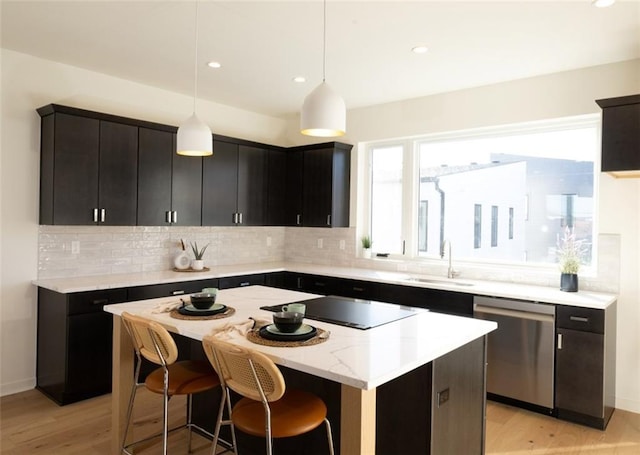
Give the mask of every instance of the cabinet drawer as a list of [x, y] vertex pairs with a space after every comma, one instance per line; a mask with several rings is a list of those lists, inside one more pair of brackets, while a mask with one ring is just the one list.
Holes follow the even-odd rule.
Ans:
[[207, 280], [200, 280], [181, 282], [154, 285], [133, 287], [128, 289], [128, 300], [133, 301], [172, 296], [182, 295], [200, 292], [203, 288], [212, 287], [218, 287], [218, 279], [209, 279]]
[[108, 304], [121, 303], [127, 301], [127, 293], [126, 289], [110, 289], [105, 290], [75, 293], [69, 294], [68, 299], [68, 309], [67, 314], [69, 315], [99, 312], [103, 311], [103, 306]]
[[557, 328], [566, 328], [580, 331], [604, 334], [605, 314], [604, 310], [598, 310], [586, 308], [558, 305], [556, 310]]
[[231, 277], [221, 278], [219, 280], [219, 289], [225, 289], [248, 286], [253, 285], [265, 285], [265, 274], [257, 274], [253, 275], [248, 275]]

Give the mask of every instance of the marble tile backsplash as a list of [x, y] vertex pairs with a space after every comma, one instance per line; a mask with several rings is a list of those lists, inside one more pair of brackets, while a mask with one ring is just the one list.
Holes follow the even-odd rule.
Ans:
[[[407, 261], [381, 258], [367, 259], [360, 258], [360, 247], [355, 228], [243, 227], [120, 227], [95, 226], [39, 226], [39, 279], [170, 270], [173, 266], [173, 258], [179, 252], [180, 240], [197, 241], [199, 246], [210, 244], [204, 258], [206, 267], [240, 264], [283, 261], [344, 267], [355, 267], [406, 273], [446, 276], [448, 261], [435, 259], [420, 261]], [[460, 272], [460, 279], [498, 281], [555, 287], [559, 286], [559, 272], [553, 267], [525, 267], [456, 261], [454, 253], [454, 268]], [[614, 234], [600, 234], [598, 244], [597, 269], [585, 269], [580, 274], [580, 289], [614, 293], [619, 292], [620, 260], [620, 237]], [[74, 243], [78, 250], [74, 252]]]

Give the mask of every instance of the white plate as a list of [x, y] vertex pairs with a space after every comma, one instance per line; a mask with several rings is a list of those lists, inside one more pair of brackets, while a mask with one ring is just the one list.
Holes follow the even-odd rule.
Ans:
[[304, 335], [309, 333], [314, 329], [311, 325], [304, 324], [294, 332], [287, 333], [282, 331], [278, 330], [274, 323], [266, 327], [267, 331], [273, 334], [286, 336], [289, 335]]
[[206, 309], [199, 309], [189, 303], [184, 306], [184, 309], [190, 312], [198, 312], [213, 311], [221, 309], [225, 306], [224, 305], [219, 303], [214, 303], [210, 308]]

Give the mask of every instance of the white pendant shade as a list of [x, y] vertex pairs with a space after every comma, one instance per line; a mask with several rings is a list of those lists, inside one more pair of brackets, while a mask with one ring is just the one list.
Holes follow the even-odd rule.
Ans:
[[213, 141], [211, 129], [194, 114], [191, 117], [181, 124], [177, 132], [176, 151], [178, 155], [193, 156], [209, 156], [213, 154]]
[[318, 86], [305, 98], [302, 108], [301, 115], [301, 133], [309, 136], [326, 137], [343, 136], [346, 131], [346, 108], [344, 100], [335, 92], [331, 88], [325, 81]]

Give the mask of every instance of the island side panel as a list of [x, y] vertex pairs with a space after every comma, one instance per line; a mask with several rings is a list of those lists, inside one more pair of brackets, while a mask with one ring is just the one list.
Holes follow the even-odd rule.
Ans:
[[376, 453], [376, 389], [365, 390], [352, 387], [342, 383], [341, 394], [341, 409], [340, 454], [366, 455]]
[[[112, 353], [113, 357], [112, 380], [112, 423], [111, 428], [112, 438], [112, 453], [121, 453], [123, 439], [126, 422], [126, 417], [130, 395], [134, 382], [134, 349], [130, 338], [120, 316], [113, 315], [113, 349]], [[133, 428], [128, 433], [127, 442], [133, 441], [133, 435], [134, 431]]]
[[431, 455], [459, 454], [478, 455], [484, 454], [486, 395], [485, 375], [486, 365], [486, 335], [463, 346], [448, 354], [433, 361], [433, 366]]

